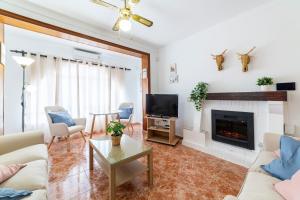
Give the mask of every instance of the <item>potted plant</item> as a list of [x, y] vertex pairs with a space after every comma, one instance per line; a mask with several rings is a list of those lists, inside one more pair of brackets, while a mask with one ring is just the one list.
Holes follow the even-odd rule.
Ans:
[[196, 110], [194, 113], [194, 124], [193, 131], [195, 132], [199, 132], [201, 131], [201, 127], [202, 111], [204, 100], [207, 98], [208, 84], [203, 82], [199, 82], [192, 91], [190, 95], [189, 100], [194, 103]]
[[263, 78], [259, 78], [257, 81], [257, 85], [261, 87], [261, 91], [272, 91], [273, 89], [273, 78], [269, 77], [261, 77]]
[[107, 127], [107, 132], [111, 133], [112, 145], [116, 146], [121, 144], [120, 143], [121, 137], [123, 133], [123, 131], [125, 128], [125, 126], [121, 123], [117, 121], [113, 121], [109, 123]]

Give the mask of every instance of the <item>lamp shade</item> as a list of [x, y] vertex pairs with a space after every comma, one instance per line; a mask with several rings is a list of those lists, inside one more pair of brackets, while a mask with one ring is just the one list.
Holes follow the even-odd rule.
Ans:
[[13, 56], [13, 59], [20, 65], [27, 66], [31, 65], [34, 61], [35, 60], [29, 57], [17, 56]]

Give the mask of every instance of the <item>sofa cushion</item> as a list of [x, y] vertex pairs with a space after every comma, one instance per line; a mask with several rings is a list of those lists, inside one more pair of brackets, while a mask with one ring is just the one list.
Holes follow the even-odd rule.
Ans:
[[278, 193], [279, 193], [286, 199], [291, 200], [295, 200], [300, 199], [300, 192], [299, 188], [300, 184], [300, 170], [293, 175], [291, 180], [286, 180], [275, 184], [275, 188]]
[[63, 112], [51, 112], [47, 114], [51, 117], [52, 123], [65, 123], [68, 127], [76, 125], [75, 121], [72, 118], [68, 112], [61, 111]]
[[33, 193], [29, 196], [22, 199], [23, 200], [47, 200], [47, 191], [45, 190], [36, 190], [32, 191]]
[[273, 152], [276, 156], [278, 159], [280, 156], [280, 149], [278, 149]]
[[283, 200], [283, 198], [275, 191], [274, 184], [280, 182], [280, 180], [271, 176], [260, 173], [254, 172], [249, 172], [247, 175], [244, 185], [240, 194], [239, 195], [238, 199], [241, 200], [265, 200], [269, 199], [276, 200]]
[[34, 145], [23, 148], [0, 156], [0, 164], [6, 165], [13, 164], [22, 164], [33, 161], [38, 160], [48, 160], [48, 153], [46, 145], [42, 144], [36, 144], [38, 145]]
[[266, 165], [262, 165], [262, 168], [273, 176], [278, 178], [282, 180], [289, 179], [300, 169], [300, 141], [299, 141], [287, 136], [281, 136], [280, 143], [280, 148], [281, 154], [280, 158], [274, 160], [269, 164]]
[[5, 181], [13, 176], [22, 168], [26, 166], [25, 164], [12, 164], [10, 165], [0, 165], [0, 183], [4, 182]]
[[38, 161], [33, 161], [25, 164], [27, 165], [27, 166], [23, 168], [11, 178], [1, 184], [0, 183], [0, 187], [12, 188], [21, 190], [29, 190], [46, 189], [48, 181], [48, 174], [47, 161], [43, 160], [36, 160]]
[[261, 165], [264, 165], [269, 163], [273, 160], [277, 158], [275, 154], [274, 153], [274, 152], [267, 151], [263, 151], [261, 152], [260, 152], [256, 160], [253, 165], [249, 168], [249, 172], [258, 172], [266, 174], [268, 174], [268, 173], [264, 171], [261, 167]]
[[133, 108], [122, 108], [118, 109], [121, 111], [119, 114], [120, 119], [129, 119], [130, 116], [133, 112]]
[[28, 196], [32, 194], [32, 191], [28, 190], [17, 190], [10, 188], [0, 188], [0, 199], [4, 199], [2, 200], [8, 199], [6, 200], [13, 199], [21, 199], [23, 197]]

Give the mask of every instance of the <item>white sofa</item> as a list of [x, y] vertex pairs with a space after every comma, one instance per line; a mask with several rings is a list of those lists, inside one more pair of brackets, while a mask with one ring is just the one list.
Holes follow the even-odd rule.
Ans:
[[253, 165], [249, 169], [246, 178], [240, 192], [237, 197], [229, 195], [224, 198], [224, 200], [283, 200], [283, 197], [274, 190], [274, 184], [281, 181], [278, 179], [271, 176], [261, 169], [261, 165], [267, 164], [277, 157], [273, 154], [275, 150], [279, 149], [281, 135], [277, 134], [269, 133], [264, 134], [264, 142], [263, 150], [259, 154], [256, 160]]
[[0, 164], [8, 165], [9, 164], [27, 164], [27, 166], [21, 169], [19, 172], [9, 179], [1, 184], [0, 183], [0, 188], [24, 189], [34, 191], [31, 195], [23, 199], [26, 200], [47, 200], [48, 170], [48, 154], [47, 147], [44, 143], [44, 136], [42, 132], [34, 132], [30, 132], [13, 134], [2, 136], [0, 136]]

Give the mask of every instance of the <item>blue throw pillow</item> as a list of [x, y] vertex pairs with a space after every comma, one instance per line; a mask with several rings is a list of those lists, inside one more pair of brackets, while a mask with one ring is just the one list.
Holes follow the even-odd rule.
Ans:
[[273, 176], [282, 180], [291, 179], [291, 178], [300, 168], [300, 141], [299, 141], [287, 136], [281, 136], [280, 141], [280, 148], [281, 154], [280, 158], [274, 160], [270, 163], [266, 165], [261, 166], [263, 170], [264, 170]]
[[9, 188], [0, 188], [0, 200], [18, 200], [31, 194], [32, 194], [32, 191], [24, 190], [16, 190]]
[[52, 123], [65, 123], [68, 127], [76, 125], [75, 121], [72, 118], [69, 114], [68, 112], [51, 112], [49, 113], [48, 113], [52, 121]]
[[122, 111], [119, 113], [120, 119], [129, 119], [129, 118], [133, 111], [133, 108], [122, 108], [118, 110]]

